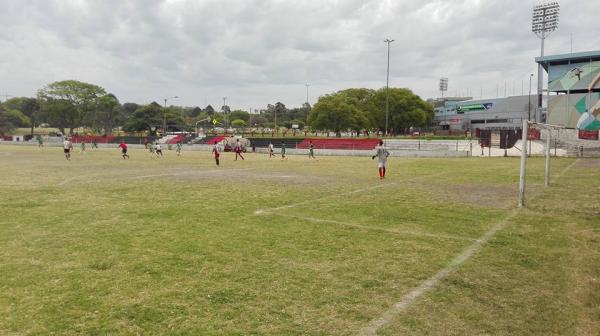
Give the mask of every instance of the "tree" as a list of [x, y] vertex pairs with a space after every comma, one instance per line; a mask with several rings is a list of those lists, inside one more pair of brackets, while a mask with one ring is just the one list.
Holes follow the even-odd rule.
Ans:
[[114, 127], [122, 123], [123, 119], [123, 109], [118, 100], [113, 94], [108, 94], [99, 98], [97, 116], [99, 125], [103, 128], [105, 134], [111, 134]]
[[62, 116], [62, 119], [69, 121], [70, 134], [73, 128], [83, 126], [87, 121], [93, 128], [95, 125], [97, 108], [100, 97], [106, 95], [105, 90], [97, 85], [71, 80], [64, 80], [66, 81], [53, 82], [42, 89], [38, 91], [38, 98], [41, 102], [42, 108], [50, 102], [60, 101], [69, 103], [71, 108], [53, 111], [56, 113], [70, 113], [70, 116]]
[[16, 127], [10, 122], [9, 118], [6, 113], [6, 111], [1, 105], [0, 108], [0, 136], [3, 136], [10, 131]]
[[122, 105], [124, 116], [126, 118], [130, 117], [130, 116], [141, 106], [135, 103], [127, 102]]
[[248, 112], [241, 110], [235, 110], [230, 113], [230, 119], [233, 120], [240, 119], [246, 122], [248, 122], [250, 119], [250, 115]]
[[5, 114], [11, 124], [16, 127], [29, 127], [31, 124], [29, 117], [28, 117], [20, 111], [15, 109], [9, 109], [5, 111]]
[[132, 132], [133, 131], [151, 131], [155, 130], [158, 125], [162, 125], [163, 117], [163, 107], [162, 107], [154, 102], [150, 104], [138, 107], [138, 108], [129, 119], [124, 126], [124, 130]]
[[250, 117], [248, 124], [252, 126], [256, 126], [265, 127], [268, 122], [268, 119], [260, 115], [252, 114]]
[[205, 107], [205, 112], [206, 112], [208, 116], [212, 116], [213, 115], [215, 111], [213, 107], [211, 105], [207, 105], [206, 109]]
[[199, 116], [202, 112], [202, 109], [198, 107], [194, 107], [189, 113], [189, 116], [193, 118], [195, 118]]
[[337, 92], [333, 94], [321, 97], [311, 110], [308, 119], [312, 128], [320, 130], [334, 130], [339, 137], [341, 131], [350, 129], [359, 130], [370, 126], [368, 115], [368, 100], [370, 96], [368, 89], [361, 89], [358, 91], [352, 89]]
[[9, 110], [15, 110], [19, 111], [29, 119], [27, 123], [31, 128], [30, 132], [33, 136], [35, 124], [37, 123], [40, 116], [40, 106], [37, 99], [28, 97], [16, 97], [8, 100], [4, 103], [4, 107]]
[[[414, 94], [411, 90], [404, 88], [389, 88], [389, 108], [388, 123], [389, 127], [394, 129], [399, 130], [411, 127], [422, 127], [428, 125], [434, 116], [434, 111], [432, 105], [422, 100], [419, 96]], [[372, 99], [372, 111], [371, 116], [373, 125], [381, 130], [385, 130], [385, 113], [386, 89], [382, 88], [376, 92]]]
[[58, 128], [62, 134], [65, 134], [65, 129], [68, 128], [74, 129], [76, 123], [75, 119], [77, 114], [75, 108], [69, 100], [48, 98], [43, 101], [41, 105], [41, 112], [44, 119], [47, 122], [52, 126]]
[[246, 126], [246, 122], [244, 120], [240, 119], [236, 119], [231, 122], [231, 125], [236, 128], [241, 128]]

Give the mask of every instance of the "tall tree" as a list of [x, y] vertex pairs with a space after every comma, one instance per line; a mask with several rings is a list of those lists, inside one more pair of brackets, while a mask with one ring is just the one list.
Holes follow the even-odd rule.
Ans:
[[0, 136], [4, 136], [5, 135], [9, 132], [15, 127], [10, 121], [5, 109], [1, 106], [0, 107]]
[[97, 118], [99, 126], [101, 126], [104, 131], [104, 134], [111, 134], [113, 129], [115, 127], [123, 122], [123, 109], [118, 100], [113, 94], [108, 94], [99, 98], [98, 107]]
[[147, 105], [141, 106], [136, 110], [128, 120], [124, 126], [124, 130], [132, 132], [139, 131], [154, 131], [162, 124], [163, 118], [163, 107], [162, 107], [156, 103], [152, 103]]
[[38, 99], [40, 100], [42, 107], [46, 104], [52, 101], [66, 101], [73, 107], [62, 111], [57, 110], [56, 113], [70, 113], [74, 115], [64, 117], [70, 121], [70, 133], [72, 133], [73, 128], [83, 126], [85, 121], [93, 123], [89, 126], [94, 126], [96, 118], [95, 115], [100, 97], [106, 95], [106, 91], [99, 86], [83, 82], [72, 80], [65, 80], [51, 83], [42, 89], [38, 91]]
[[24, 115], [28, 117], [29, 121], [28, 123], [30, 127], [30, 134], [33, 135], [35, 126], [40, 116], [40, 106], [37, 99], [28, 97], [16, 97], [7, 100], [4, 104], [5, 108], [9, 110], [18, 110]]
[[359, 130], [370, 127], [370, 122], [368, 116], [368, 102], [370, 95], [368, 89], [351, 89], [337, 92], [333, 94], [321, 97], [311, 110], [308, 118], [311, 128], [325, 130], [334, 130], [339, 137], [341, 131], [350, 129]]
[[[389, 118], [388, 123], [389, 127], [398, 131], [399, 130], [411, 127], [422, 127], [428, 125], [433, 117], [434, 111], [432, 106], [410, 90], [405, 88], [389, 88]], [[382, 88], [376, 92], [372, 99], [371, 116], [374, 126], [381, 130], [385, 130], [385, 113], [386, 89]]]

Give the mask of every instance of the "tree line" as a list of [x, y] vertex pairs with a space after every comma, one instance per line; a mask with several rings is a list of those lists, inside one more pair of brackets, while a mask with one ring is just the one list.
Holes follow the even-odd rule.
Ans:
[[[340, 132], [350, 130], [356, 131], [367, 130], [385, 130], [386, 99], [388, 92], [385, 88], [377, 90], [362, 88], [352, 88], [321, 96], [315, 106], [310, 106], [307, 102], [300, 107], [288, 108], [281, 102], [269, 104], [263, 109], [254, 113], [241, 110], [232, 110], [227, 106], [222, 106], [216, 109], [210, 105], [203, 108], [198, 107], [162, 106], [155, 102], [149, 104], [121, 103], [115, 95], [96, 85], [73, 80], [65, 80], [51, 83], [38, 91], [36, 97], [15, 97], [0, 103], [0, 134], [4, 134], [18, 127], [29, 127], [33, 136], [34, 127], [45, 125], [59, 129], [63, 134], [72, 134], [76, 128], [86, 128], [97, 134], [112, 134], [116, 128], [127, 132], [135, 132], [153, 134], [164, 131], [164, 124], [167, 131], [193, 131], [197, 126], [205, 128], [221, 127], [246, 128], [277, 128], [284, 127], [288, 129], [296, 126], [300, 129], [308, 127], [312, 130]], [[397, 131], [410, 128], [427, 126], [433, 118], [433, 107], [408, 89], [389, 88], [388, 129]]]

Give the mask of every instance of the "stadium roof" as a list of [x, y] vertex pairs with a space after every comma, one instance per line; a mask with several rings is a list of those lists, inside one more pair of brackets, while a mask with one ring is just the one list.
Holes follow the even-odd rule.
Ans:
[[600, 49], [595, 51], [591, 51], [565, 54], [544, 56], [545, 57], [536, 57], [535, 61], [543, 66], [547, 72], [549, 65], [558, 64], [575, 63], [579, 62], [596, 61], [600, 61]]

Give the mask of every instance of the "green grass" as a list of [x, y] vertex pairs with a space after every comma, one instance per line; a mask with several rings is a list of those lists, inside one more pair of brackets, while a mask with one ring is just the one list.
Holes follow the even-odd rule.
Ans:
[[[207, 153], [185, 152], [179, 158], [170, 150], [163, 159], [151, 159], [145, 151], [131, 150], [131, 160], [121, 160], [117, 149], [73, 154], [73, 160], [67, 163], [59, 148], [16, 147], [0, 145], [0, 169], [5, 173], [0, 185], [0, 335], [84, 334], [89, 335], [141, 334], [152, 335], [352, 335], [438, 271], [515, 208], [519, 159], [507, 158], [431, 159], [390, 159], [387, 180], [378, 181], [375, 163], [368, 158], [324, 157], [315, 163], [303, 156], [291, 156], [289, 161], [270, 160], [264, 155], [247, 154], [247, 160], [234, 162], [231, 154], [225, 152], [218, 170]], [[528, 166], [528, 208], [520, 211], [515, 218], [475, 255], [380, 330], [383, 335], [549, 334], [596, 335], [600, 330], [600, 206], [600, 161], [579, 161], [549, 189], [543, 190], [543, 159], [532, 158]], [[552, 160], [555, 174], [570, 165], [574, 159]]]

